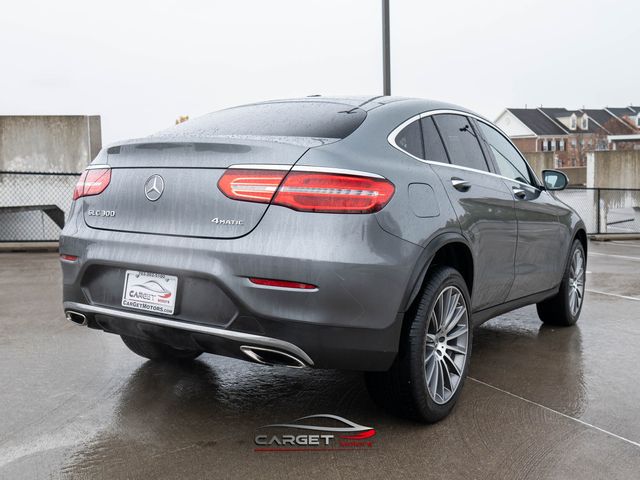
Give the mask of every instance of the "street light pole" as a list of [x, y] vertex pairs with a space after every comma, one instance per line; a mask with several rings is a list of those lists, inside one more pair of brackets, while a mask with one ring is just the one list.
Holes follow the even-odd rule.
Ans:
[[389, 14], [389, 0], [382, 0], [382, 30], [383, 52], [383, 95], [391, 95], [390, 57], [390, 37]]

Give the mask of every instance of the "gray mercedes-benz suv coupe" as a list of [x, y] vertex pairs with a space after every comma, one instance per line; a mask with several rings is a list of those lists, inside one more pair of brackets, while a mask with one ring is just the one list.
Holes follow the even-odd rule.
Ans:
[[587, 239], [584, 225], [576, 213], [552, 194], [568, 184], [562, 172], [545, 171], [541, 182], [510, 140], [487, 120], [462, 108], [434, 101], [393, 97], [307, 98], [266, 102], [227, 109], [189, 121], [155, 135], [105, 148], [81, 176], [75, 189], [73, 206], [60, 240], [65, 312], [69, 320], [121, 336], [130, 350], [151, 360], [193, 359], [204, 351], [270, 365], [365, 370], [368, 389], [379, 403], [403, 415], [431, 423], [445, 417], [456, 401], [468, 370], [474, 326], [500, 314], [534, 303], [543, 323], [572, 326], [579, 317], [584, 291]]

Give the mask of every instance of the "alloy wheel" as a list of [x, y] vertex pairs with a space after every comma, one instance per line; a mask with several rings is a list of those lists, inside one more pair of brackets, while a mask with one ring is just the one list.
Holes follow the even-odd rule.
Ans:
[[579, 249], [576, 249], [572, 256], [569, 278], [569, 307], [571, 315], [575, 316], [580, 309], [583, 300], [585, 280], [585, 265], [583, 252]]
[[455, 393], [461, 382], [468, 350], [469, 328], [469, 321], [466, 301], [460, 290], [454, 286], [448, 286], [440, 293], [429, 315], [426, 338], [425, 359], [425, 375], [428, 392], [433, 401], [439, 404], [446, 404]]

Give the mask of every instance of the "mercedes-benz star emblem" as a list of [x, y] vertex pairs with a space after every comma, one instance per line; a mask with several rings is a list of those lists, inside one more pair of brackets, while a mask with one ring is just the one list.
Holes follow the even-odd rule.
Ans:
[[150, 201], [155, 201], [159, 199], [162, 195], [164, 190], [164, 180], [161, 176], [156, 174], [148, 178], [144, 186], [144, 190], [146, 198]]

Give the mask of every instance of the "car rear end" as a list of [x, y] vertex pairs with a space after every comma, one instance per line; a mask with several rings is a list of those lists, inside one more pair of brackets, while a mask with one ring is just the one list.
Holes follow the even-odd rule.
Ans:
[[153, 137], [105, 149], [83, 174], [74, 193], [74, 205], [59, 241], [64, 282], [64, 308], [69, 319], [108, 332], [147, 339], [184, 349], [194, 349], [270, 364], [375, 370], [388, 369], [396, 353], [401, 323], [398, 307], [406, 291], [409, 273], [422, 249], [382, 230], [374, 215], [394, 199], [394, 181], [373, 171], [351, 170], [345, 161], [328, 162], [331, 166], [305, 165], [310, 152], [322, 150], [354, 132], [365, 119], [366, 113], [339, 104], [319, 102], [310, 106], [261, 104], [244, 111], [232, 109]]

